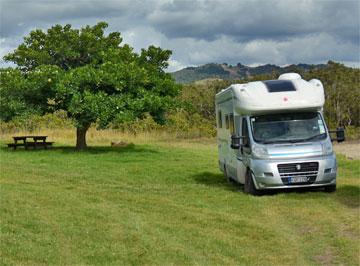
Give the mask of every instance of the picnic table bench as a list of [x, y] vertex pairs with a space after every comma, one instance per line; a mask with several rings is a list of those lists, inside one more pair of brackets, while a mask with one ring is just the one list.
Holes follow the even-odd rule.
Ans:
[[[14, 143], [11, 143], [7, 144], [10, 149], [12, 147], [15, 151], [17, 147], [24, 146], [26, 150], [30, 147], [31, 147], [34, 149], [41, 147], [47, 149], [47, 147], [52, 146], [52, 144], [55, 142], [50, 142], [46, 141], [47, 136], [15, 136], [13, 137]], [[27, 141], [28, 139], [32, 139], [32, 141]], [[18, 142], [21, 141], [23, 142]]]

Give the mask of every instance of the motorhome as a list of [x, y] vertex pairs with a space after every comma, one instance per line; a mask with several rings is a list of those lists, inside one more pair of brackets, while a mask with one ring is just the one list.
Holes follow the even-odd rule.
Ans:
[[334, 192], [336, 188], [337, 162], [333, 150], [330, 133], [336, 133], [336, 140], [340, 142], [345, 139], [344, 130], [340, 128], [333, 132], [328, 130], [323, 116], [324, 96], [324, 89], [321, 81], [317, 79], [305, 80], [297, 73], [286, 73], [279, 76], [278, 80], [257, 81], [244, 84], [234, 84], [218, 93], [215, 98], [216, 104], [217, 133], [219, 160], [219, 167], [227, 179], [244, 184], [244, 192], [251, 194], [261, 194], [264, 190], [309, 187], [320, 187], [329, 192]]

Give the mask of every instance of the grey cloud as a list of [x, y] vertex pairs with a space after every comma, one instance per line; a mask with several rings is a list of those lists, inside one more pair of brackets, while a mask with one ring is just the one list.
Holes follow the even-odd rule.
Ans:
[[340, 2], [332, 1], [263, 1], [207, 1], [195, 2], [174, 1], [151, 13], [148, 17], [149, 21], [157, 28], [170, 38], [179, 37], [184, 37], [201, 38], [209, 40], [213, 40], [217, 38], [221, 35], [228, 35], [241, 40], [245, 40], [257, 38], [262, 39], [272, 39], [287, 38], [298, 35], [303, 35], [315, 33], [321, 31], [343, 38], [347, 38], [354, 42], [358, 42], [359, 36], [359, 1], [344, 1]]
[[175, 51], [174, 55], [178, 58], [182, 58], [187, 65], [197, 65], [212, 62], [220, 63], [225, 62], [235, 64], [239, 62], [247, 64], [263, 64], [270, 63], [282, 65], [292, 63], [314, 63], [325, 62], [329, 60], [344, 61], [358, 61], [359, 47], [350, 42], [339, 42], [333, 37], [325, 33], [319, 34], [309, 35], [305, 37], [298, 37], [282, 41], [266, 40], [254, 40], [246, 42], [239, 42], [224, 36], [213, 41], [197, 40], [189, 38], [180, 39], [173, 39], [166, 45]]
[[[29, 31], [35, 28], [46, 29], [57, 23], [62, 24], [70, 23], [75, 27], [80, 27], [88, 24], [92, 25], [101, 20], [109, 22], [109, 31], [120, 31], [125, 42], [133, 46], [137, 52], [151, 43], [174, 51], [170, 63], [172, 70], [185, 66], [202, 64], [212, 62], [227, 62], [233, 64], [240, 62], [248, 64], [263, 64], [267, 63], [280, 64], [325, 62], [330, 59], [353, 65], [359, 65], [360, 1], [321, 1], [301, 0], [297, 1], [273, 0], [247, 0], [243, 1], [229, 0], [222, 1], [208, 0], [189, 1], [181, 0], [150, 0], [146, 1], [134, 0], [92, 0], [64, 1], [41, 0], [0, 0], [0, 57], [15, 48]], [[0, 66], [6, 65], [1, 61]]]
[[50, 24], [85, 20], [102, 18], [106, 20], [116, 18], [120, 20], [124, 26], [129, 26], [146, 15], [151, 10], [153, 2], [149, 1], [142, 2], [138, 0], [134, 1], [128, 0], [117, 1], [113, 0], [100, 1], [92, 0], [88, 1], [84, 0], [73, 1], [69, 0], [58, 1], [44, 0], [37, 1], [15, 0], [0, 0], [1, 20], [0, 34], [3, 38], [26, 32], [29, 28], [40, 27]]

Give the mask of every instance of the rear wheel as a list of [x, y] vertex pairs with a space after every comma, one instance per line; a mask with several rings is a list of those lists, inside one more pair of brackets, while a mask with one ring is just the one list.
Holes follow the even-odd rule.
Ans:
[[245, 178], [244, 191], [245, 193], [253, 195], [261, 195], [261, 191], [257, 190], [254, 183], [251, 172], [249, 171], [247, 171]]
[[336, 183], [335, 185], [331, 185], [327, 186], [324, 188], [325, 192], [332, 193], [336, 191]]

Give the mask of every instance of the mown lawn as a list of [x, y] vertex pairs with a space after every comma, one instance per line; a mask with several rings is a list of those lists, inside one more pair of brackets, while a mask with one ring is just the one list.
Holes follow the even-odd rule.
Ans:
[[218, 170], [216, 144], [193, 143], [181, 145], [168, 145], [164, 144], [135, 145], [125, 148], [96, 147], [84, 152], [75, 152], [71, 147], [59, 147], [46, 151], [11, 151], [2, 148], [0, 152], [1, 167], [0, 208], [1, 230], [1, 264], [20, 264], [24, 265], [57, 264], [67, 265], [82, 264], [135, 264], [177, 264], [228, 264], [289, 265], [330, 264], [359, 265], [360, 231], [359, 217], [360, 193], [359, 161], [339, 159], [338, 191], [332, 195], [322, 192], [292, 192], [255, 197], [243, 194], [240, 186], [228, 184]]

